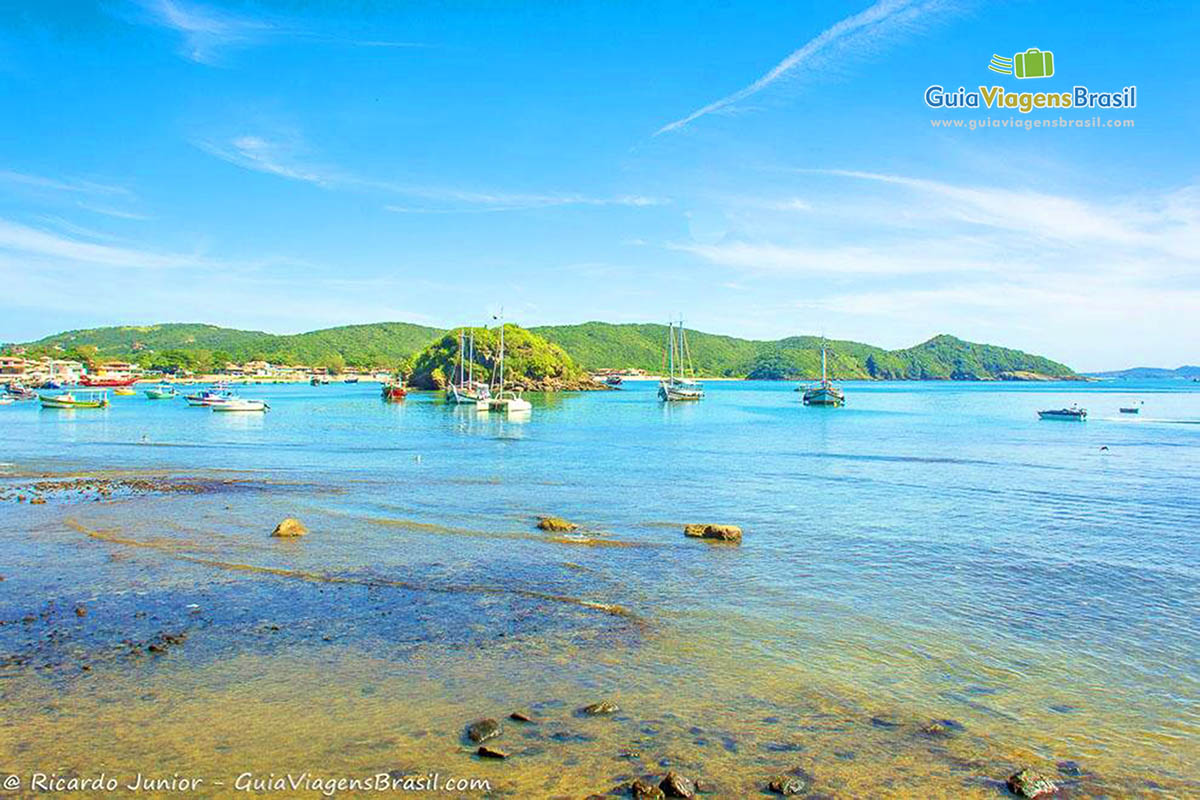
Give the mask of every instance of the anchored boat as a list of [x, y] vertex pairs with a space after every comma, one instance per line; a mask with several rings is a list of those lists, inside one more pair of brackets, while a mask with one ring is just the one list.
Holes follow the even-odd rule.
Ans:
[[145, 390], [144, 393], [148, 399], [155, 400], [172, 399], [178, 396], [177, 390], [172, 386], [162, 384], [151, 387]]
[[135, 396], [137, 392], [132, 388], [128, 386], [123, 387], [113, 388], [113, 396]]
[[386, 401], [399, 401], [404, 399], [407, 394], [407, 390], [404, 385], [402, 377], [398, 376], [383, 385], [381, 391], [382, 398]]
[[509, 414], [521, 414], [531, 412], [532, 406], [529, 401], [522, 398], [519, 389], [513, 390], [505, 390], [505, 327], [503, 319], [503, 308], [499, 316], [500, 330], [499, 355], [496, 367], [496, 391], [495, 396], [482, 397], [476, 401], [476, 410], [502, 412]]
[[109, 400], [106, 392], [84, 392], [74, 393], [69, 392], [57, 395], [39, 395], [42, 408], [68, 409], [85, 408], [101, 408], [109, 406]]
[[802, 396], [803, 405], [839, 407], [845, 404], [845, 397], [843, 391], [834, 385], [827, 375], [827, 363], [826, 346], [823, 339], [821, 352], [822, 374], [820, 383], [812, 385], [806, 388]]
[[189, 406], [196, 406], [207, 407], [222, 404], [234, 399], [233, 393], [227, 389], [217, 387], [213, 387], [192, 395], [185, 395], [185, 399]]
[[1039, 419], [1065, 420], [1082, 421], [1086, 419], [1087, 415], [1087, 410], [1073, 405], [1069, 408], [1057, 409], [1038, 411]]
[[212, 411], [217, 412], [265, 412], [271, 407], [263, 400], [245, 399], [235, 397], [225, 402], [212, 405]]
[[447, 390], [446, 399], [453, 404], [477, 404], [490, 398], [490, 389], [487, 385], [474, 381], [473, 373], [475, 356], [474, 330], [472, 329], [468, 339], [463, 331], [459, 330], [459, 354], [456, 378]]
[[660, 381], [658, 396], [661, 401], [669, 402], [697, 401], [705, 397], [701, 383], [695, 379], [682, 318], [677, 323], [668, 322], [668, 343], [664, 358], [667, 368], [668, 376]]

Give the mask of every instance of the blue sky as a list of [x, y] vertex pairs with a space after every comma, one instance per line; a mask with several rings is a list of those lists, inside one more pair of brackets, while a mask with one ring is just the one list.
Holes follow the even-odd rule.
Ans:
[[[0, 341], [19, 341], [77, 327], [193, 320], [283, 333], [384, 319], [444, 326], [481, 322], [501, 305], [518, 324], [662, 320], [682, 312], [692, 328], [758, 339], [813, 332], [901, 348], [942, 332], [1044, 353], [1082, 369], [1200, 361], [1200, 246], [1195, 49], [1200, 11], [1192, 4], [931, 1], [802, 3], [234, 2], [175, 0], [3, 0], [0, 14]], [[1030, 118], [1133, 119], [1134, 128], [935, 130], [931, 119], [1016, 119], [1014, 111], [934, 111], [922, 99], [929, 84], [1033, 91], [1138, 89], [1137, 109], [1033, 113]], [[1023, 81], [986, 70], [991, 54], [1011, 55], [1033, 47], [1054, 51], [1056, 76]]]

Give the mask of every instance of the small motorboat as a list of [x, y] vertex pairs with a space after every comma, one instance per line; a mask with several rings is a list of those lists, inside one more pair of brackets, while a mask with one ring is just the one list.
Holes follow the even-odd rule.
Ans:
[[327, 385], [330, 383], [330, 379], [328, 377], [320, 376], [313, 376], [310, 380], [310, 385], [315, 386]]
[[501, 391], [494, 397], [484, 400], [480, 400], [476, 407], [486, 405], [487, 411], [493, 411], [509, 413], [515, 413], [528, 412], [532, 410], [532, 406], [530, 402], [522, 398], [518, 392], [512, 391]]
[[356, 384], [360, 381], [358, 377], [351, 377], [343, 379], [343, 383], [348, 384]]
[[1140, 411], [1140, 406], [1144, 404], [1144, 401], [1140, 401], [1136, 406], [1120, 407], [1119, 409], [1120, 413], [1125, 414], [1138, 414]]
[[232, 397], [225, 402], [214, 404], [211, 407], [214, 412], [266, 412], [270, 407], [266, 402], [261, 400], [247, 399]]
[[204, 390], [196, 394], [189, 395], [185, 395], [185, 399], [189, 406], [195, 406], [208, 407], [226, 403], [235, 398], [233, 394], [230, 390], [213, 388]]
[[7, 389], [8, 396], [15, 400], [31, 400], [38, 397], [37, 393], [21, 384], [14, 383], [9, 385]]
[[1086, 420], [1087, 414], [1087, 410], [1074, 405], [1069, 408], [1039, 411], [1037, 412], [1040, 419], [1070, 420], [1077, 421], [1081, 421]]
[[407, 396], [407, 390], [402, 381], [396, 381], [390, 381], [382, 386], [381, 393], [383, 400], [388, 401], [401, 401]]
[[67, 409], [84, 408], [103, 408], [109, 405], [108, 397], [106, 392], [90, 392], [72, 393], [69, 392], [57, 395], [40, 395], [39, 399], [43, 408]]
[[172, 399], [178, 396], [177, 390], [172, 386], [162, 384], [148, 388], [144, 392], [147, 398], [153, 400]]
[[40, 389], [49, 390], [56, 390], [65, 388], [63, 384], [54, 380], [48, 380], [41, 384]]
[[137, 391], [130, 387], [119, 387], [113, 389], [113, 396], [135, 396]]
[[621, 386], [623, 382], [623, 378], [619, 375], [610, 375], [605, 379], [605, 384], [612, 387], [616, 387]]

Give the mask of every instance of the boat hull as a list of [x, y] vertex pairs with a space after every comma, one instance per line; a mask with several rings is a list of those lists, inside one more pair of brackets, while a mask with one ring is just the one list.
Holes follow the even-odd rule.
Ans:
[[246, 413], [261, 413], [269, 410], [269, 405], [262, 401], [248, 400], [237, 400], [213, 405], [212, 412], [231, 413], [243, 412]]
[[1039, 411], [1038, 415], [1041, 420], [1049, 420], [1082, 421], [1086, 420], [1087, 414], [1086, 410], [1080, 409], [1078, 410], [1066, 409], [1056, 410]]
[[803, 405], [837, 407], [844, 405], [845, 401], [844, 393], [832, 386], [823, 386], [806, 389], [802, 397]]
[[108, 399], [94, 400], [76, 400], [57, 397], [39, 397], [42, 408], [59, 409], [95, 409], [107, 407], [108, 403]]

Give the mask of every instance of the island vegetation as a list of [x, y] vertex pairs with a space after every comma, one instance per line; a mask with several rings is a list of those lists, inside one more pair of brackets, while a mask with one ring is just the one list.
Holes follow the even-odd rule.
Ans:
[[[601, 388], [561, 347], [526, 329], [508, 323], [504, 328], [504, 342], [506, 385], [533, 391], [583, 390]], [[454, 329], [429, 345], [401, 367], [407, 373], [409, 385], [419, 389], [442, 389], [455, 380], [462, 351], [471, 352], [469, 347], [460, 348], [460, 332], [465, 340], [474, 335], [473, 373], [477, 381], [492, 382], [496, 373], [500, 350], [500, 329], [475, 328], [471, 329]], [[470, 365], [471, 361], [464, 359], [462, 363]]]
[[[30, 355], [72, 358], [91, 364], [114, 360], [129, 360], [149, 369], [203, 373], [221, 369], [224, 364], [252, 361], [321, 367], [335, 374], [348, 367], [409, 371], [414, 385], [435, 386], [448, 379], [451, 355], [457, 357], [457, 332], [397, 321], [329, 328], [300, 334], [282, 335], [185, 323], [97, 328], [69, 331], [5, 349]], [[507, 328], [511, 372], [532, 386], [576, 385], [585, 372], [638, 370], [653, 374], [663, 371], [666, 325], [589, 322], [575, 325]], [[968, 342], [945, 334], [907, 348], [894, 351], [848, 340], [828, 340], [828, 372], [837, 379], [918, 380], [1025, 380], [1078, 378], [1072, 368], [1044, 357], [998, 346]], [[766, 342], [689, 330], [688, 339], [691, 361], [698, 376], [779, 380], [810, 379], [820, 375], [822, 338], [802, 335]], [[498, 343], [495, 329], [475, 328], [477, 365], [490, 373]]]

